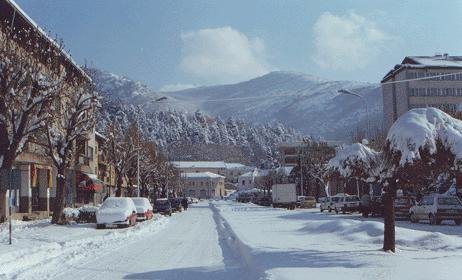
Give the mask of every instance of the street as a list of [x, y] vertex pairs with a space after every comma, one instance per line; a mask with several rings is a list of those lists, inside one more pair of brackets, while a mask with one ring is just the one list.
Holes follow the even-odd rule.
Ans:
[[[411, 224], [406, 221], [398, 222], [397, 229], [398, 254], [386, 253], [380, 250], [383, 227], [381, 219], [363, 219], [357, 215], [319, 213], [317, 209], [290, 211], [241, 203], [218, 201], [202, 201], [185, 211], [166, 218], [160, 217], [128, 229], [95, 230], [93, 225], [71, 225], [58, 242], [48, 236], [66, 229], [43, 222], [29, 225], [16, 225], [16, 237], [12, 248], [5, 245], [6, 230], [2, 227], [0, 233], [0, 279], [214, 279], [306, 279], [307, 275], [331, 278], [341, 273], [344, 279], [394, 279], [399, 276], [409, 279], [447, 279], [461, 270], [458, 265], [462, 259], [459, 249], [462, 242], [460, 227], [449, 224], [435, 227], [427, 224]], [[434, 269], [435, 265], [451, 269]], [[17, 258], [22, 258], [22, 263], [17, 262]]]

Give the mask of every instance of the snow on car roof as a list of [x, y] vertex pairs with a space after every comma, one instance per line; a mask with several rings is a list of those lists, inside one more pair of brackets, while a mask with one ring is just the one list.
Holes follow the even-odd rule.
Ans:
[[210, 172], [192, 172], [190, 173], [184, 173], [184, 176], [187, 178], [225, 178], [225, 177], [218, 174], [217, 174]]

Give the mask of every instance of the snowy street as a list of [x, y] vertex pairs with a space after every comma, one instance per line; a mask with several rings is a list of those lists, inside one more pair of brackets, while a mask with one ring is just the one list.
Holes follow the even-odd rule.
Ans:
[[330, 278], [341, 276], [345, 279], [449, 279], [461, 273], [462, 248], [461, 228], [450, 223], [437, 227], [426, 224], [411, 224], [407, 221], [397, 222], [397, 241], [398, 251], [394, 255], [380, 251], [383, 233], [383, 223], [377, 219], [362, 220], [358, 215], [337, 215], [329, 213], [319, 213], [317, 209], [289, 211], [232, 202], [200, 202], [188, 210], [166, 218], [161, 217], [128, 229], [95, 230], [93, 225], [54, 226], [45, 221], [33, 222], [19, 222], [15, 225], [14, 246], [6, 246], [7, 232], [4, 224], [0, 229], [0, 279], [35, 279], [235, 279], [306, 279], [307, 275]]

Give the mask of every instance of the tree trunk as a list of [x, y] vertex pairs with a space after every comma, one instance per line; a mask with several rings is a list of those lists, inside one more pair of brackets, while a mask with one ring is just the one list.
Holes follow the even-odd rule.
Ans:
[[395, 224], [394, 197], [392, 193], [389, 191], [384, 194], [383, 198], [384, 208], [384, 236], [383, 251], [390, 251], [395, 252]]
[[[0, 223], [6, 221], [7, 217], [7, 208], [6, 204], [7, 200], [6, 192], [4, 191], [0, 191]], [[9, 161], [5, 162], [4, 160], [2, 168], [0, 168], [0, 174], [10, 174], [10, 173], [12, 169], [13, 161]], [[1, 186], [4, 187], [6, 186]]]
[[116, 190], [116, 197], [121, 197], [122, 192], [122, 188], [123, 180], [121, 176], [117, 175]]
[[56, 176], [57, 186], [56, 192], [56, 196], [53, 207], [53, 214], [51, 223], [54, 224], [63, 224], [66, 222], [63, 216], [64, 202], [65, 190], [65, 186], [66, 180], [64, 176], [65, 171], [65, 167], [58, 167], [58, 175]]

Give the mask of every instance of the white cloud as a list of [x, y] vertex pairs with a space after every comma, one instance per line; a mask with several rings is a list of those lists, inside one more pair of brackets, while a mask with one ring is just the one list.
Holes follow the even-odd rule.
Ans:
[[373, 61], [380, 53], [385, 46], [390, 41], [391, 37], [383, 31], [378, 28], [374, 22], [351, 11], [346, 15], [338, 16], [325, 11], [317, 20], [313, 28], [313, 32], [315, 48], [315, 53], [312, 58], [320, 67], [335, 70], [351, 70], [365, 67]]
[[266, 60], [265, 48], [264, 43], [259, 37], [249, 38], [244, 34], [230, 27], [220, 27], [222, 28], [205, 29], [184, 33], [181, 36], [183, 44], [182, 53], [182, 58], [179, 68], [188, 75], [199, 83], [211, 84], [230, 83], [238, 82], [263, 75], [272, 70], [272, 68]]
[[166, 92], [183, 90], [196, 87], [195, 85], [191, 84], [184, 84], [178, 83], [176, 84], [169, 84], [162, 86], [159, 90], [159, 91]]

